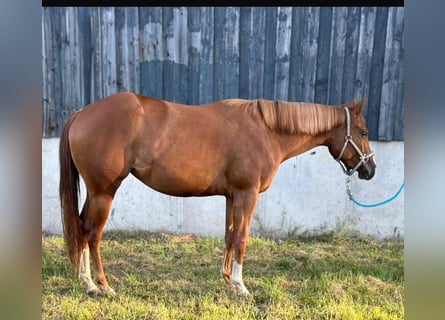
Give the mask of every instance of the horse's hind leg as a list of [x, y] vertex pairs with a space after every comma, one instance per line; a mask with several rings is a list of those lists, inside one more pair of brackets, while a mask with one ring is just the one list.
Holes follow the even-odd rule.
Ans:
[[[83, 280], [87, 287], [87, 294], [92, 295], [97, 295], [101, 294], [101, 291], [93, 281], [91, 277], [90, 260], [89, 248], [87, 236], [88, 236], [87, 232], [83, 229], [83, 238], [82, 249], [80, 258], [79, 273], [79, 279]], [[82, 209], [81, 217], [83, 220], [88, 210], [88, 197]]]
[[86, 291], [88, 295], [99, 295], [102, 293], [101, 291], [93, 281], [91, 277], [90, 261], [89, 254], [89, 248], [88, 243], [89, 242], [85, 241], [81, 254], [80, 260], [79, 273], [79, 278], [84, 281], [87, 287]]
[[[83, 237], [84, 237], [79, 276], [87, 284], [87, 293], [90, 295], [107, 294], [105, 293], [114, 294], [114, 290], [109, 286], [105, 277], [100, 252], [100, 244], [104, 226], [109, 214], [115, 190], [111, 194], [107, 193], [96, 193], [94, 194], [88, 193], [87, 200], [81, 215], [82, 221]], [[92, 265], [93, 267], [94, 279], [98, 287], [94, 283], [91, 279], [89, 267], [89, 256], [91, 256]]]

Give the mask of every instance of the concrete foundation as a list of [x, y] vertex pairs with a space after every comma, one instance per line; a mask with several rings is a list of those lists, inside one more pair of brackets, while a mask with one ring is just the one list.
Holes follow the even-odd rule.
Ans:
[[[325, 147], [319, 147], [288, 160], [281, 165], [269, 189], [261, 194], [249, 234], [268, 237], [283, 237], [295, 235], [309, 235], [329, 233], [333, 231], [364, 235], [379, 239], [404, 236], [404, 195], [403, 191], [395, 200], [385, 205], [372, 208], [360, 207], [350, 201], [346, 192], [346, 178], [337, 162], [332, 157]], [[130, 175], [122, 184], [117, 193], [105, 229], [142, 230], [217, 236], [223, 238], [225, 222], [225, 198], [220, 196], [183, 198], [167, 196], [151, 189]], [[375, 177], [369, 181], [359, 180], [356, 173], [351, 179], [351, 187], [354, 197], [359, 201], [366, 204], [381, 202], [395, 194], [404, 180], [404, 142], [371, 142], [371, 147], [376, 155], [377, 168]], [[59, 175], [58, 152], [59, 139], [42, 139], [42, 231], [57, 234], [62, 234], [58, 188]], [[81, 195], [82, 204], [85, 197], [85, 190], [82, 184]]]

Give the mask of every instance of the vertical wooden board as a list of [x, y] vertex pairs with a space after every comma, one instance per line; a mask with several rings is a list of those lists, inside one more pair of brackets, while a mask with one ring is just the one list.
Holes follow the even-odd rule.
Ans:
[[[188, 21], [188, 11], [186, 7], [181, 7], [179, 8], [175, 8], [174, 12], [175, 24], [175, 33], [176, 45], [178, 49], [178, 59], [175, 63], [175, 79], [177, 79], [178, 85], [175, 100], [182, 103], [186, 103], [187, 99], [188, 83], [187, 79], [188, 57], [189, 49], [188, 42], [189, 41], [187, 27]], [[177, 80], [173, 80], [174, 83]]]
[[72, 74], [76, 87], [73, 88], [73, 91], [70, 108], [71, 108], [70, 113], [78, 109], [83, 106], [83, 101], [85, 84], [83, 75], [84, 71], [84, 61], [82, 53], [83, 53], [81, 41], [81, 35], [83, 31], [79, 23], [79, 12], [78, 8], [72, 8], [72, 22], [70, 23], [73, 27], [73, 36], [71, 37], [70, 46], [72, 49], [71, 59], [73, 65], [72, 68]]
[[225, 22], [223, 30], [223, 48], [224, 54], [223, 59], [225, 66], [223, 70], [224, 86], [224, 91], [223, 95], [224, 99], [229, 98], [239, 98], [239, 8], [227, 7], [225, 14]]
[[355, 82], [355, 89], [354, 96], [358, 99], [360, 99], [366, 95], [366, 102], [363, 110], [363, 114], [367, 119], [367, 114], [369, 99], [370, 76], [373, 47], [374, 37], [374, 29], [376, 14], [376, 8], [368, 7], [361, 7], [361, 13], [357, 59]]
[[346, 25], [347, 17], [347, 8], [343, 7], [335, 7], [333, 10], [333, 27], [331, 41], [331, 57], [330, 66], [331, 64], [328, 91], [328, 103], [334, 105], [342, 104], [342, 94], [343, 72], [345, 56]]
[[42, 30], [42, 52], [41, 50], [42, 58], [42, 66], [41, 64], [42, 70], [42, 133], [41, 131], [42, 136], [45, 136], [45, 128], [46, 124], [45, 113], [45, 109], [47, 106], [47, 102], [45, 102], [45, 98], [47, 98], [47, 94], [45, 85], [48, 79], [47, 73], [45, 72], [49, 69], [47, 69], [47, 56], [46, 52], [45, 35], [45, 8], [42, 8], [42, 22], [41, 26]]
[[128, 33], [128, 44], [129, 66], [128, 64], [129, 72], [129, 86], [128, 90], [133, 91], [137, 93], [140, 91], [139, 86], [139, 72], [140, 74], [139, 66], [140, 62], [139, 51], [139, 29], [138, 20], [139, 20], [137, 7], [126, 8], [127, 17]]
[[393, 138], [397, 98], [397, 92], [400, 70], [399, 65], [401, 42], [403, 35], [403, 30], [401, 21], [398, 19], [397, 8], [393, 7], [388, 9], [387, 29], [385, 45], [385, 50], [383, 74], [381, 94], [381, 99], [379, 121], [379, 140], [390, 140]]
[[53, 55], [55, 53], [51, 50], [54, 40], [54, 36], [52, 32], [52, 11], [51, 13], [52, 8], [48, 7], [44, 7], [42, 10], [42, 137], [50, 137], [52, 133], [50, 128], [51, 122], [50, 114], [52, 105], [56, 100], [54, 96], [54, 73], [55, 69], [54, 64], [56, 60]]
[[129, 60], [128, 48], [127, 44], [128, 34], [128, 30], [126, 22], [126, 13], [124, 7], [116, 7], [115, 10], [116, 46], [116, 61], [117, 73], [116, 77], [117, 81], [117, 90], [120, 91], [128, 90], [129, 84], [128, 64]]
[[251, 40], [249, 50], [249, 54], [250, 58], [249, 63], [249, 99], [263, 98], [264, 69], [265, 41], [265, 28], [266, 8], [262, 7], [253, 7], [251, 13], [250, 28]]
[[102, 44], [103, 38], [101, 7], [96, 7], [92, 8], [91, 15], [91, 43], [93, 51], [92, 50], [91, 71], [91, 101], [96, 101], [101, 99], [105, 96], [104, 90], [104, 86], [101, 84], [107, 79], [103, 79], [103, 62], [102, 64], [103, 56], [103, 48]]
[[213, 43], [214, 35], [214, 7], [201, 7], [201, 42], [202, 50], [200, 55], [199, 84], [199, 104], [210, 103], [213, 99], [213, 67], [214, 41]]
[[51, 37], [48, 25], [49, 25], [49, 15], [48, 8], [44, 7], [42, 10], [42, 136], [45, 137], [48, 135], [48, 110], [52, 101], [50, 89], [52, 81], [51, 71], [51, 62], [50, 51], [48, 48], [50, 45], [50, 41]]
[[350, 101], [354, 96], [355, 89], [356, 85], [355, 81], [358, 52], [359, 33], [360, 19], [360, 8], [356, 7], [349, 7], [346, 25], [345, 57], [343, 72], [342, 97], [341, 99], [342, 103], [346, 103]]
[[79, 38], [78, 40], [79, 31], [77, 15], [77, 8], [73, 7], [69, 7], [64, 9], [60, 31], [61, 37], [60, 56], [63, 62], [61, 65], [62, 93], [61, 106], [62, 110], [61, 115], [57, 122], [59, 128], [58, 132], [59, 134], [63, 122], [72, 112], [72, 111], [81, 107], [81, 102], [83, 94], [82, 70], [82, 60], [80, 54]]
[[187, 77], [186, 64], [188, 59], [187, 20], [187, 10], [184, 8], [162, 7], [162, 19], [164, 48], [163, 57], [163, 98], [170, 101], [185, 103], [187, 97]]
[[277, 14], [277, 7], [267, 7], [266, 10], [265, 37], [265, 43], [264, 66], [264, 79], [263, 94], [263, 98], [268, 99], [275, 99], [274, 94], [275, 68], [276, 44], [276, 36]]
[[141, 94], [158, 98], [163, 98], [163, 83], [162, 61], [163, 57], [162, 22], [162, 9], [155, 7], [141, 7], [138, 12], [139, 20], [139, 49], [140, 68], [139, 89]]
[[117, 91], [129, 91], [138, 92], [139, 64], [138, 58], [139, 54], [138, 25], [137, 26], [138, 16], [137, 8], [131, 7], [127, 8], [121, 7], [115, 7], [116, 33], [116, 48], [117, 84]]
[[90, 90], [91, 94], [90, 100], [93, 101], [99, 100], [103, 96], [101, 82], [102, 84], [102, 74], [99, 72], [100, 68], [99, 64], [101, 57], [101, 50], [100, 43], [101, 39], [100, 28], [100, 8], [96, 7], [92, 8], [91, 15], [91, 42], [92, 48], [91, 71], [91, 86]]
[[142, 62], [147, 61], [154, 61], [163, 59], [163, 42], [162, 13], [162, 9], [157, 7], [140, 7], [138, 11], [139, 21], [139, 31], [140, 37], [139, 41], [140, 49], [140, 59]]
[[291, 37], [291, 49], [289, 75], [289, 91], [288, 100], [293, 101], [302, 101], [303, 75], [303, 47], [302, 43], [304, 26], [305, 19], [304, 18], [305, 13], [303, 7], [293, 8], [292, 16]]
[[187, 76], [188, 86], [186, 104], [199, 104], [199, 82], [200, 68], [201, 40], [201, 9], [197, 7], [189, 7], [188, 10], [188, 19], [187, 23], [188, 37], [188, 51]]
[[52, 48], [55, 53], [55, 57], [57, 60], [54, 66], [56, 69], [54, 73], [54, 94], [57, 99], [57, 103], [53, 104], [50, 111], [50, 116], [52, 116], [51, 123], [52, 121], [51, 128], [55, 134], [59, 135], [61, 130], [62, 123], [68, 116], [69, 110], [66, 109], [67, 106], [64, 103], [63, 93], [64, 91], [64, 82], [65, 80], [62, 75], [63, 61], [63, 57], [61, 48], [64, 40], [63, 32], [61, 32], [62, 26], [64, 22], [63, 19], [65, 8], [57, 8], [53, 13], [54, 22], [53, 27], [54, 42]]
[[251, 55], [250, 57], [251, 42], [253, 38], [252, 33], [251, 23], [252, 19], [252, 8], [244, 7], [240, 7], [239, 40], [239, 98], [248, 99], [250, 95], [250, 86], [249, 88], [250, 80], [250, 65]]
[[314, 103], [327, 104], [328, 100], [328, 90], [330, 50], [331, 42], [332, 18], [332, 13], [333, 9], [329, 7], [321, 7], [319, 17], [319, 31], [317, 53], [316, 75], [315, 86]]
[[399, 70], [397, 82], [396, 101], [395, 108], [396, 106], [395, 116], [393, 120], [394, 124], [394, 132], [391, 140], [404, 140], [404, 66], [405, 62], [404, 47], [404, 8], [402, 7], [397, 8], [396, 28], [397, 32], [396, 34], [397, 36], [394, 41], [400, 41], [399, 53], [399, 57], [398, 64]]
[[317, 55], [318, 45], [319, 23], [319, 8], [310, 7], [304, 8], [305, 16], [302, 43], [303, 62], [302, 69], [303, 80], [302, 91], [302, 101], [309, 102], [313, 102], [315, 97], [315, 85], [316, 77]]
[[83, 63], [83, 71], [82, 75], [83, 83], [83, 94], [82, 101], [81, 105], [83, 106], [91, 103], [91, 83], [92, 79], [91, 70], [92, 53], [91, 36], [91, 13], [89, 7], [78, 7], [79, 26], [80, 30], [79, 35], [79, 45], [81, 49], [80, 55], [81, 55]]
[[288, 101], [289, 83], [290, 52], [292, 13], [292, 8], [286, 7], [279, 7], [277, 12], [276, 43], [275, 73], [274, 86], [274, 98], [280, 100]]
[[162, 76], [163, 94], [162, 98], [171, 101], [175, 101], [177, 89], [178, 84], [176, 79], [174, 79], [175, 75], [175, 68], [174, 66], [175, 62], [178, 58], [178, 49], [175, 45], [175, 34], [174, 7], [162, 7], [162, 19], [163, 51], [161, 60], [162, 62]]
[[114, 8], [101, 7], [100, 11], [101, 27], [101, 38], [100, 42], [101, 48], [101, 56], [99, 64], [103, 82], [102, 84], [103, 88], [103, 94], [101, 98], [108, 96], [117, 92], [116, 65], [116, 42], [114, 12]]
[[382, 81], [384, 56], [385, 54], [385, 49], [386, 29], [388, 14], [388, 7], [377, 7], [374, 29], [375, 35], [373, 45], [371, 64], [371, 68], [369, 94], [368, 107], [366, 119], [367, 119], [367, 126], [369, 130], [369, 140], [378, 140], [379, 124], [380, 104]]
[[46, 110], [47, 128], [49, 136], [56, 136], [60, 134], [62, 124], [67, 117], [69, 112], [63, 102], [63, 90], [64, 80], [62, 77], [62, 62], [61, 49], [63, 38], [63, 34], [61, 31], [65, 9], [63, 8], [48, 8], [48, 26], [47, 30], [49, 39], [47, 46], [49, 71], [48, 76], [49, 81], [51, 81], [48, 85], [48, 101]]
[[214, 58], [213, 81], [213, 101], [224, 99], [224, 71], [225, 67], [224, 62], [224, 43], [223, 32], [225, 21], [226, 7], [215, 7], [214, 10]]

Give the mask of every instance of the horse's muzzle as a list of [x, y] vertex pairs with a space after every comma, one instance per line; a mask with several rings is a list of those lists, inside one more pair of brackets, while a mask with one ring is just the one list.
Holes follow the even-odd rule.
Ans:
[[363, 163], [358, 169], [358, 175], [359, 179], [369, 180], [373, 178], [375, 173], [375, 165], [371, 165], [370, 163]]

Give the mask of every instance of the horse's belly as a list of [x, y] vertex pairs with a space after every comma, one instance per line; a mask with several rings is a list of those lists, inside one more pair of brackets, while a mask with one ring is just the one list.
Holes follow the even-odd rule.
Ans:
[[222, 186], [217, 178], [218, 174], [215, 172], [210, 172], [202, 170], [190, 170], [189, 168], [185, 167], [178, 171], [171, 169], [159, 168], [153, 168], [142, 171], [135, 170], [131, 173], [145, 184], [155, 190], [162, 193], [175, 196], [197, 196], [219, 194], [222, 192]]

